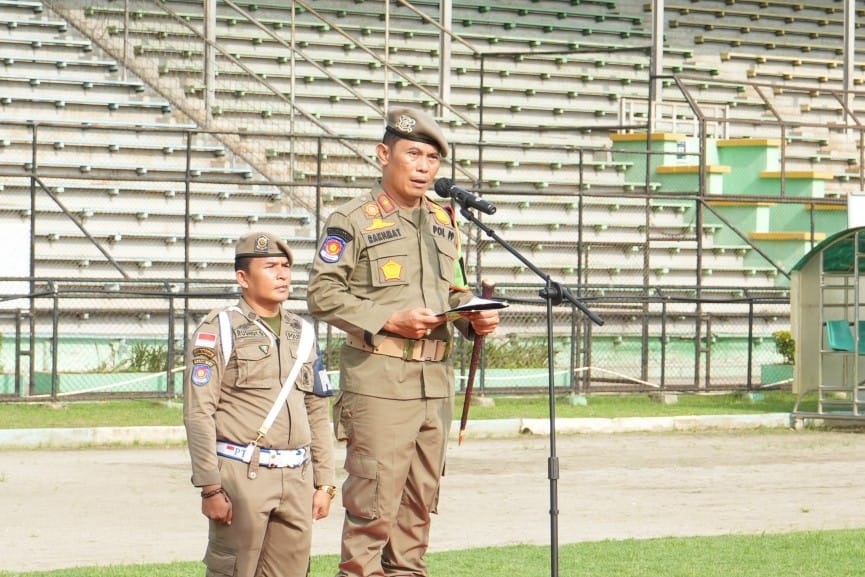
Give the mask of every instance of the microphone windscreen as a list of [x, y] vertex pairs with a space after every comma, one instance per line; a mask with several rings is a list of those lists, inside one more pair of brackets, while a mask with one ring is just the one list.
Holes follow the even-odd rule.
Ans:
[[446, 198], [451, 197], [450, 190], [454, 185], [454, 181], [448, 178], [441, 178], [436, 181], [434, 188], [435, 192], [441, 197]]

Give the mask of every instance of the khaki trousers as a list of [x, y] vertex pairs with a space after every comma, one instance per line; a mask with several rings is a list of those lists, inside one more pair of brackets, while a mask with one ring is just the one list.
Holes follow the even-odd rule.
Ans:
[[295, 469], [259, 467], [256, 479], [247, 478], [248, 465], [242, 462], [220, 457], [220, 470], [222, 484], [232, 501], [233, 518], [231, 526], [210, 521], [209, 540], [204, 562], [207, 567], [206, 577], [304, 577], [308, 575], [310, 561], [313, 493], [311, 462]]
[[346, 510], [342, 536], [341, 559], [338, 576], [367, 577], [426, 576], [424, 555], [428, 547], [431, 515], [436, 510], [441, 476], [443, 472], [448, 434], [453, 412], [452, 398], [442, 398], [410, 400], [382, 399], [343, 391], [335, 407], [335, 422], [339, 436], [345, 436], [347, 441], [346, 468], [348, 475], [342, 490], [343, 503]]

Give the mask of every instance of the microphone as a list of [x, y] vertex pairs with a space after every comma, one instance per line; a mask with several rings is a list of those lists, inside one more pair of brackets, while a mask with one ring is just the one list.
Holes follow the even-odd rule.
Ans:
[[483, 213], [490, 215], [494, 214], [497, 210], [495, 206], [484, 199], [480, 198], [456, 185], [453, 180], [446, 178], [441, 178], [436, 181], [434, 188], [436, 192], [440, 197], [447, 198], [452, 198], [466, 208], [473, 208]]

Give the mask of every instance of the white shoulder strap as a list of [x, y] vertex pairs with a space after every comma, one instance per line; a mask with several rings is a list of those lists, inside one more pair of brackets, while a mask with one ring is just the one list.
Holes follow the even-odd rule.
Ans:
[[[223, 355], [224, 365], [227, 365], [233, 349], [233, 330], [228, 312], [235, 311], [241, 315], [245, 314], [237, 305], [233, 305], [226, 308], [218, 314], [221, 348]], [[258, 319], [252, 321], [259, 326], [264, 334], [268, 336], [272, 346], [275, 342], [272, 332], [265, 327]]]
[[228, 313], [228, 309], [222, 311], [218, 314], [218, 318], [220, 335], [220, 341], [223, 357], [224, 365], [227, 365], [233, 349], [233, 332]]
[[[303, 365], [309, 358], [314, 344], [315, 334], [313, 326], [308, 322], [301, 319], [301, 334], [297, 352], [297, 357], [279, 394], [258, 432], [259, 439], [265, 435], [275, 420], [293, 387]], [[233, 348], [233, 332], [229, 318], [228, 311], [233, 309], [240, 310], [235, 307], [229, 307], [218, 314], [221, 346], [225, 365], [229, 361]]]
[[315, 338], [314, 329], [308, 321], [301, 320], [302, 326], [301, 334], [295, 362], [273, 406], [258, 431], [259, 439], [265, 435], [275, 420], [293, 387], [304, 363], [308, 360], [313, 348]]

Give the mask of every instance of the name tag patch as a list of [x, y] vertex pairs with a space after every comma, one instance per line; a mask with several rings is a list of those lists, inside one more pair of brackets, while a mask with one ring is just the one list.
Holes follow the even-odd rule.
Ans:
[[386, 242], [398, 239], [403, 236], [400, 227], [392, 229], [381, 230], [373, 232], [368, 232], [365, 234], [367, 246], [374, 246]]
[[446, 227], [435, 224], [432, 224], [431, 230], [433, 235], [443, 238], [451, 242], [455, 242], [456, 236], [455, 230], [449, 227]]

